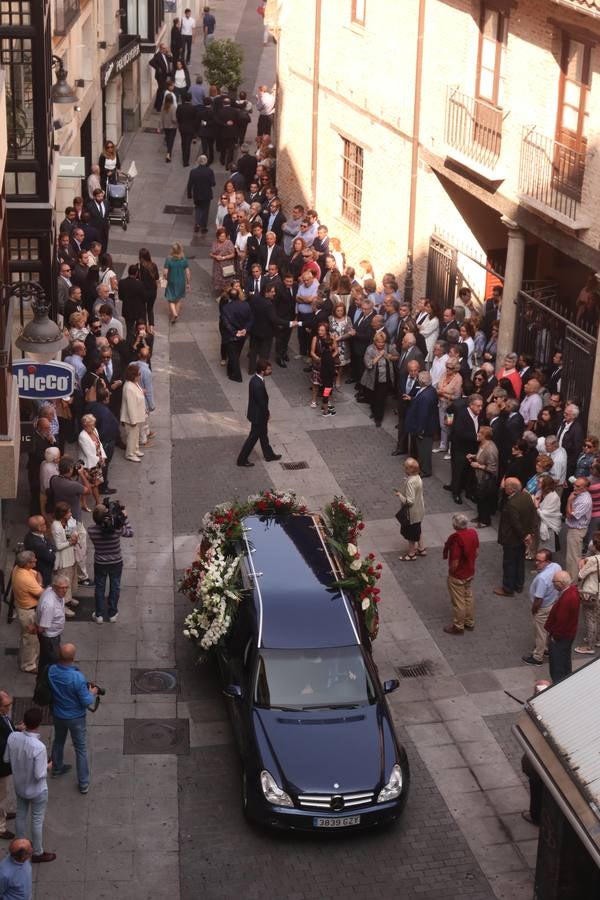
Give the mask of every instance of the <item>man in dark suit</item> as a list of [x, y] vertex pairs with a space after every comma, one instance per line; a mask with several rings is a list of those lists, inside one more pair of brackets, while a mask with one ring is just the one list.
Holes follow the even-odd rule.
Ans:
[[525, 429], [525, 424], [523, 418], [518, 410], [519, 406], [519, 401], [513, 398], [498, 398], [497, 402], [501, 410], [497, 444], [498, 448], [498, 470], [499, 478], [502, 478], [507, 467], [512, 458], [512, 449], [515, 443], [520, 440]]
[[183, 102], [177, 107], [176, 116], [181, 141], [182, 155], [182, 163], [184, 167], [189, 166], [191, 145], [196, 133], [200, 117], [197, 107], [192, 104], [190, 92], [186, 92], [183, 96]]
[[57, 281], [57, 299], [58, 311], [62, 316], [64, 313], [65, 305], [69, 297], [69, 289], [72, 285], [71, 280], [71, 268], [69, 264], [62, 261], [59, 266], [59, 275]]
[[286, 218], [281, 209], [281, 202], [278, 198], [274, 198], [270, 201], [268, 210], [262, 214], [263, 228], [266, 233], [272, 231], [276, 236], [276, 243], [281, 245], [283, 236], [282, 228], [286, 221]]
[[424, 367], [424, 357], [422, 353], [416, 345], [416, 338], [411, 332], [407, 332], [403, 338], [399, 350], [399, 358], [397, 364], [397, 371], [399, 375], [407, 371], [408, 365], [413, 360], [419, 362], [419, 368]]
[[77, 212], [73, 206], [67, 206], [65, 210], [65, 217], [60, 224], [59, 228], [59, 232], [68, 234], [69, 237], [74, 226], [77, 216]]
[[173, 70], [173, 59], [165, 43], [161, 43], [158, 50], [150, 60], [148, 64], [154, 69], [154, 75], [157, 85], [157, 90], [154, 103], [154, 108], [157, 113], [161, 111], [168, 76], [172, 74]]
[[409, 407], [418, 393], [419, 388], [418, 377], [420, 369], [420, 364], [418, 360], [414, 359], [408, 362], [406, 366], [398, 375], [396, 384], [397, 392], [397, 410], [398, 422], [396, 447], [392, 452], [391, 456], [398, 456], [409, 452], [408, 443], [408, 437], [405, 422]]
[[[255, 155], [250, 155], [248, 144], [242, 144], [241, 149], [241, 155], [237, 161], [237, 170], [245, 178], [246, 191], [250, 191], [250, 186], [255, 179], [258, 162]], [[253, 202], [249, 200], [248, 202]]]
[[197, 128], [197, 135], [201, 138], [202, 153], [207, 157], [208, 165], [211, 166], [214, 160], [214, 148], [217, 129], [215, 121], [215, 116], [210, 97], [205, 97], [203, 106], [197, 108], [198, 115]]
[[198, 165], [191, 170], [188, 180], [187, 189], [187, 199], [193, 199], [195, 214], [194, 232], [208, 233], [207, 227], [210, 204], [213, 197], [213, 188], [215, 184], [215, 179], [213, 171], [208, 164], [207, 156], [201, 155], [198, 159]]
[[538, 519], [536, 509], [530, 494], [522, 489], [523, 487], [518, 479], [510, 477], [505, 480], [504, 486], [505, 500], [501, 507], [501, 512], [498, 530], [498, 543], [503, 547], [503, 565], [502, 586], [492, 592], [499, 596], [512, 596], [516, 593], [521, 593], [524, 587], [526, 547], [534, 536], [538, 526]]
[[89, 250], [95, 242], [102, 244], [101, 235], [96, 226], [92, 224], [89, 210], [84, 209], [81, 216], [81, 229], [84, 233], [83, 248]]
[[108, 204], [105, 198], [105, 192], [101, 189], [96, 189], [93, 193], [93, 199], [87, 203], [86, 208], [90, 215], [90, 224], [98, 231], [102, 245], [102, 251], [106, 252], [108, 241], [108, 231], [109, 227], [108, 212]]
[[29, 529], [23, 540], [24, 548], [34, 553], [36, 557], [36, 568], [42, 579], [43, 586], [47, 587], [51, 584], [56, 553], [55, 545], [47, 536], [47, 526], [45, 518], [41, 515], [29, 517], [27, 525]]
[[409, 437], [411, 445], [411, 453], [415, 455], [419, 463], [422, 478], [432, 477], [432, 452], [434, 436], [439, 429], [439, 412], [437, 391], [431, 386], [431, 376], [429, 372], [419, 372], [418, 377], [418, 389], [416, 394], [409, 404], [404, 421], [404, 428]]
[[548, 385], [548, 390], [550, 394], [556, 393], [560, 393], [563, 363], [561, 352], [557, 351], [553, 356], [552, 363]]
[[287, 258], [282, 247], [277, 244], [277, 238], [275, 232], [269, 230], [265, 236], [265, 243], [259, 249], [259, 260], [263, 268], [263, 272], [266, 273], [270, 264], [274, 263], [281, 269], [287, 262]]
[[263, 232], [262, 223], [256, 222], [251, 229], [252, 233], [247, 242], [246, 249], [248, 264], [251, 268], [255, 264], [260, 264], [262, 269], [261, 252], [263, 247], [267, 244]]
[[372, 301], [366, 298], [361, 301], [361, 313], [358, 317], [355, 326], [355, 334], [352, 339], [351, 344], [351, 366], [352, 374], [357, 386], [358, 396], [358, 402], [369, 402], [363, 390], [360, 385], [361, 378], [364, 370], [364, 356], [368, 346], [372, 343], [373, 332], [372, 325], [372, 320], [375, 314]]
[[232, 161], [239, 127], [239, 111], [231, 106], [231, 99], [226, 95], [222, 100], [222, 104], [219, 109], [213, 102], [215, 109], [215, 119], [217, 126], [217, 148], [219, 151], [221, 164], [228, 168]]
[[451, 483], [443, 486], [445, 490], [451, 491], [455, 503], [462, 504], [462, 490], [466, 489], [467, 495], [472, 492], [473, 484], [473, 471], [467, 458], [468, 454], [476, 454], [478, 450], [477, 436], [482, 419], [483, 401], [480, 394], [471, 394], [463, 406], [455, 410], [451, 433]]
[[51, 431], [49, 419], [40, 416], [35, 424], [31, 441], [28, 450], [28, 460], [27, 467], [30, 496], [29, 510], [31, 515], [36, 515], [40, 513], [40, 466], [45, 457], [45, 451], [50, 447], [57, 446]]
[[251, 424], [250, 432], [237, 458], [237, 465], [241, 467], [251, 467], [255, 464], [250, 462], [248, 458], [257, 441], [260, 441], [262, 451], [266, 461], [272, 461], [281, 459], [281, 454], [275, 454], [270, 444], [268, 436], [269, 406], [269, 400], [264, 380], [268, 376], [272, 374], [272, 365], [266, 360], [258, 359], [256, 365], [256, 372], [249, 381], [249, 397], [247, 417]]
[[326, 257], [329, 252], [329, 240], [328, 229], [325, 225], [320, 225], [317, 231], [317, 237], [313, 240], [312, 249], [318, 252], [317, 262], [324, 276], [326, 269]]
[[447, 335], [449, 330], [459, 331], [459, 326], [454, 315], [454, 311], [452, 307], [443, 309], [442, 318], [442, 323], [438, 338], [440, 340], [448, 341]]
[[64, 262], [72, 268], [77, 264], [77, 255], [71, 243], [70, 235], [66, 233], [61, 233], [58, 240], [57, 257], [59, 264]]
[[250, 275], [247, 277], [245, 285], [245, 292], [248, 299], [249, 299], [262, 293], [266, 282], [266, 277], [262, 272], [262, 266], [258, 263], [254, 263], [251, 267]]
[[255, 295], [248, 300], [254, 320], [250, 333], [250, 341], [248, 363], [248, 374], [252, 375], [256, 368], [257, 359], [261, 358], [268, 361], [271, 352], [272, 342], [277, 330], [281, 328], [293, 328], [297, 322], [293, 318], [285, 320], [276, 315], [275, 300], [278, 289], [273, 285], [264, 287], [264, 294]]
[[135, 334], [135, 327], [138, 320], [147, 321], [146, 296], [142, 282], [137, 278], [138, 265], [129, 265], [128, 270], [128, 277], [121, 279], [118, 285], [119, 296], [122, 302], [122, 315], [125, 320], [127, 329], [127, 342], [131, 343]]
[[0, 691], [0, 839], [13, 840], [16, 835], [6, 828], [7, 820], [15, 818], [15, 813], [8, 813], [6, 808], [8, 798], [7, 789], [12, 770], [9, 762], [4, 762], [4, 755], [9, 735], [16, 730], [11, 718], [12, 697], [6, 691]]
[[559, 445], [566, 451], [567, 457], [567, 478], [574, 474], [577, 459], [581, 452], [585, 436], [585, 431], [578, 417], [580, 412], [579, 408], [573, 403], [567, 403], [564, 410], [563, 417], [563, 421], [558, 430], [557, 437]]
[[486, 380], [479, 390], [484, 399], [486, 403], [493, 391], [497, 386], [498, 382], [494, 372], [494, 366], [490, 363], [486, 362], [481, 365], [481, 371], [485, 374]]
[[[291, 321], [296, 318], [296, 297], [298, 288], [291, 273], [284, 276], [283, 283], [276, 296], [275, 303], [275, 310], [277, 314], [281, 319]], [[287, 368], [287, 362], [289, 358], [288, 351], [289, 340], [291, 335], [291, 329], [290, 326], [278, 329], [275, 338], [275, 352], [277, 364], [283, 368]]]
[[501, 286], [492, 287], [492, 296], [486, 300], [483, 308], [481, 329], [489, 339], [491, 332], [492, 325], [499, 319], [502, 305], [502, 296], [503, 290]]

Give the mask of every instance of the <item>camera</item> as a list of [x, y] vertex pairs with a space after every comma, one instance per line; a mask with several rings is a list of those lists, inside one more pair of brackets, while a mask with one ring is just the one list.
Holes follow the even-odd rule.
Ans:
[[83, 467], [83, 463], [80, 461], [78, 461], [73, 464], [73, 472], [75, 473], [79, 473], [79, 472]]
[[106, 695], [106, 690], [97, 684], [93, 682], [88, 682], [88, 688], [90, 689], [95, 687], [97, 689], [97, 693], [94, 698], [94, 703], [87, 707], [89, 711], [94, 712], [97, 710], [100, 703], [100, 698]]
[[108, 511], [99, 524], [105, 531], [110, 532], [121, 529], [127, 521], [127, 517], [124, 506], [117, 500], [112, 499], [108, 496], [103, 498], [102, 502]]

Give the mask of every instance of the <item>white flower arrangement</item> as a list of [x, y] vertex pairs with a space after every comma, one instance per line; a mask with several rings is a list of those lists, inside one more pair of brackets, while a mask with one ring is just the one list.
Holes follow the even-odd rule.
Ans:
[[225, 556], [219, 547], [213, 546], [208, 550], [203, 559], [197, 561], [200, 568], [193, 590], [187, 592], [191, 600], [199, 604], [185, 617], [183, 633], [185, 637], [198, 642], [202, 649], [207, 650], [216, 645], [228, 633], [234, 613], [242, 598], [238, 577], [239, 560]]

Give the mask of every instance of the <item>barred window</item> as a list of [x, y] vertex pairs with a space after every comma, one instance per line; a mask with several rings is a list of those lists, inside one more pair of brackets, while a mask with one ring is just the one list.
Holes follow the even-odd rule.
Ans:
[[31, 17], [30, 4], [29, 0], [0, 0], [0, 22], [4, 25], [8, 25], [27, 26], [31, 24]]
[[40, 256], [40, 243], [38, 237], [10, 237], [9, 242], [9, 256], [10, 260], [25, 260], [30, 261], [35, 260], [39, 260]]
[[342, 155], [341, 198], [341, 214], [351, 224], [356, 227], [360, 227], [361, 218], [364, 148], [342, 137], [343, 146]]
[[33, 118], [32, 43], [29, 38], [3, 38], [0, 44], [0, 62], [6, 77], [6, 99], [8, 159], [35, 159], [36, 154], [35, 147]]

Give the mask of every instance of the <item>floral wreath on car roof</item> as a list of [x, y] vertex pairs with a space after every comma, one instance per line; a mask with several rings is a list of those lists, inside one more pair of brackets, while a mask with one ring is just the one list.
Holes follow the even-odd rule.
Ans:
[[[245, 592], [241, 581], [236, 543], [243, 535], [242, 520], [251, 514], [271, 518], [288, 514], [307, 514], [307, 507], [299, 502], [294, 492], [266, 490], [248, 498], [246, 502], [235, 500], [218, 505], [203, 517], [201, 530], [202, 538], [193, 561], [178, 585], [179, 590], [195, 607], [184, 619], [183, 635], [198, 645], [201, 650], [207, 651], [221, 643], [229, 631]], [[365, 527], [360, 509], [337, 495], [325, 508], [323, 521], [325, 536], [335, 554], [343, 576], [332, 585], [344, 589], [362, 612], [367, 630], [372, 640], [377, 636], [379, 624], [378, 605], [380, 598], [379, 580], [381, 567], [372, 553], [362, 557], [358, 548], [358, 535]]]

